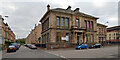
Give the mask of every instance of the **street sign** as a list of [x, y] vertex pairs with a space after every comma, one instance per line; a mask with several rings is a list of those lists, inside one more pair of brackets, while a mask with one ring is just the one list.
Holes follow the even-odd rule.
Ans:
[[65, 36], [67, 37], [62, 37], [62, 41], [63, 40], [69, 41], [69, 36]]

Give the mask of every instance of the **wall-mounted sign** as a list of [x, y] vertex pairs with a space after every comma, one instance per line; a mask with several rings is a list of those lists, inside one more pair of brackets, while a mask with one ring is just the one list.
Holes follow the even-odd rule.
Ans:
[[63, 40], [69, 41], [69, 36], [65, 36], [67, 37], [62, 37], [62, 41]]
[[66, 37], [62, 37], [62, 40], [66, 40]]

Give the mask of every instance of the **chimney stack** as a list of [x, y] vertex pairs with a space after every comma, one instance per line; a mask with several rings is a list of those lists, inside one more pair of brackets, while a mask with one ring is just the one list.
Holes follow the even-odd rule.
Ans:
[[69, 7], [65, 10], [69, 10], [70, 11], [71, 10], [71, 6], [67, 6]]
[[35, 23], [35, 28], [37, 26]]
[[77, 8], [73, 11], [75, 12], [79, 12], [79, 8]]
[[50, 9], [50, 5], [48, 3], [47, 7], [47, 11], [51, 10]]

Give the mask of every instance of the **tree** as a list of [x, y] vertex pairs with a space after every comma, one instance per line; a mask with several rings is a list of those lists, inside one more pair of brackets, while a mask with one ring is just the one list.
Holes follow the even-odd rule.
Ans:
[[16, 43], [25, 44], [25, 39], [24, 38], [22, 39], [18, 39], [17, 38]]

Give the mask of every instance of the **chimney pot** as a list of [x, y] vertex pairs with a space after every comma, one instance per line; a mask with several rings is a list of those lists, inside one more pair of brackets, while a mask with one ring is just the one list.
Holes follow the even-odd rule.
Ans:
[[79, 8], [77, 8], [73, 11], [75, 12], [79, 12]]
[[71, 10], [71, 6], [67, 6], [69, 7], [65, 10]]
[[47, 8], [47, 10], [50, 10], [50, 5], [48, 3]]

